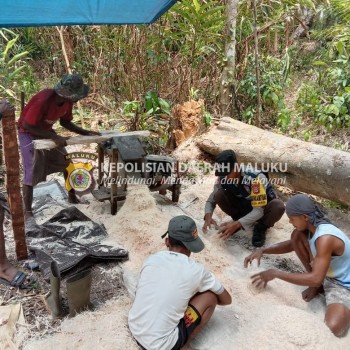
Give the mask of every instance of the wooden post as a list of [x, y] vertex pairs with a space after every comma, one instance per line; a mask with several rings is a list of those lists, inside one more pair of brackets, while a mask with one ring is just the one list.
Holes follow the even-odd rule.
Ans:
[[21, 95], [21, 114], [25, 106], [25, 94], [22, 90]]
[[4, 160], [6, 168], [6, 187], [8, 195], [8, 200], [12, 218], [12, 222], [16, 251], [17, 260], [27, 259], [28, 255], [25, 237], [24, 215], [22, 197], [20, 187], [19, 161], [20, 163], [18, 148], [17, 137], [16, 133], [15, 112], [14, 108], [6, 102], [2, 101], [0, 105], [0, 110], [2, 113], [2, 136], [4, 156]]
[[98, 144], [98, 188], [102, 187], [103, 182], [104, 170], [104, 150], [101, 144]]
[[118, 187], [117, 183], [118, 175], [117, 165], [118, 161], [118, 149], [114, 146], [112, 146], [111, 167], [112, 165], [111, 172], [111, 181], [112, 179], [111, 185], [110, 192], [111, 190], [110, 196], [111, 194], [111, 214], [114, 215], [117, 213], [117, 201]]

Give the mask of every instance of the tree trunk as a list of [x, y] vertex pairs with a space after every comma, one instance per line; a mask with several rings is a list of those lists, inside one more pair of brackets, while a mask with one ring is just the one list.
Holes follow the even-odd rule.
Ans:
[[285, 48], [288, 48], [289, 46], [289, 34], [290, 30], [289, 23], [290, 22], [286, 21], [285, 26]]
[[[72, 70], [70, 64], [70, 63], [67, 52], [64, 37], [64, 26], [59, 26], [61, 27], [56, 26], [56, 30], [58, 31], [60, 39], [61, 44], [62, 52], [64, 59], [66, 67], [66, 69], [69, 74], [72, 74]], [[84, 116], [81, 113], [81, 127], [84, 128], [85, 128]], [[81, 108], [81, 105], [79, 101], [77, 101], [77, 105], [80, 111]]]
[[278, 51], [278, 41], [279, 39], [278, 34], [278, 30], [276, 27], [274, 34], [274, 46], [273, 50], [275, 55], [277, 55]]
[[14, 236], [16, 253], [18, 260], [26, 259], [28, 255], [25, 238], [24, 217], [21, 190], [20, 192], [19, 156], [16, 130], [15, 115], [14, 111], [12, 115], [3, 115], [2, 124], [2, 134], [4, 157], [6, 168], [6, 185], [8, 196], [8, 200], [12, 218], [12, 224]]
[[257, 107], [255, 120], [257, 128], [258, 127], [260, 127], [261, 123], [261, 103], [260, 84], [260, 80], [259, 59], [259, 47], [258, 42], [257, 23], [257, 19], [256, 0], [253, 0], [253, 5], [252, 3], [253, 8], [254, 18], [254, 32], [255, 54], [255, 68], [256, 72], [257, 92]]
[[301, 37], [305, 36], [308, 38], [310, 37], [309, 32], [309, 28], [314, 16], [314, 12], [310, 9], [304, 8], [303, 10], [302, 8], [301, 18], [297, 17], [297, 15], [293, 16], [299, 23], [298, 27], [296, 28], [294, 32], [291, 36], [291, 42], [295, 41]]
[[[198, 145], [202, 150], [214, 155], [226, 149], [231, 149], [237, 152], [239, 162], [246, 164], [251, 163], [256, 164], [263, 170], [269, 170], [268, 166], [275, 172], [269, 171], [270, 177], [276, 179], [275, 183], [293, 188], [294, 190], [312, 194], [338, 202], [350, 205], [350, 179], [349, 175], [350, 163], [350, 153], [336, 150], [332, 148], [314, 144], [276, 134], [229, 118], [223, 118], [218, 126], [200, 138]], [[276, 172], [277, 168], [283, 172]]]
[[267, 50], [268, 54], [271, 54], [271, 31], [272, 30], [268, 29], [267, 34]]
[[225, 49], [226, 64], [223, 70], [221, 79], [220, 92], [220, 99], [221, 111], [223, 116], [233, 116], [233, 98], [235, 71], [236, 47], [236, 22], [238, 11], [238, 4], [239, 0], [228, 0], [226, 4], [226, 17], [227, 15], [226, 24], [226, 34], [229, 39], [226, 44]]

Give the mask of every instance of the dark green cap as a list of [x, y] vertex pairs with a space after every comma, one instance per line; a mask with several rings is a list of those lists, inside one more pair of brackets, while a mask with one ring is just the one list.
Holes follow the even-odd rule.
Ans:
[[89, 89], [87, 85], [83, 83], [82, 77], [78, 74], [68, 74], [63, 76], [61, 80], [55, 85], [54, 89], [56, 93], [60, 96], [68, 99], [75, 102], [84, 98], [88, 95]]
[[216, 156], [214, 168], [215, 168], [215, 176], [227, 176], [234, 168], [234, 167], [237, 162], [236, 153], [232, 150], [224, 150]]
[[198, 235], [198, 232], [196, 224], [193, 219], [189, 217], [184, 215], [180, 215], [175, 217], [171, 219], [169, 223], [168, 230], [162, 237], [163, 239], [167, 233], [170, 237], [183, 243], [187, 249], [194, 253], [198, 253], [204, 249], [204, 244]]

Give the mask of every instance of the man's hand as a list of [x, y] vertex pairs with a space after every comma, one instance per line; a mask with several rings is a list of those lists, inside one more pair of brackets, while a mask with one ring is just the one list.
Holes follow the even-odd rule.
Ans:
[[258, 288], [265, 288], [268, 282], [272, 280], [276, 277], [276, 270], [272, 269], [270, 269], [259, 273], [252, 276], [251, 275], [252, 283], [253, 285]]
[[67, 145], [66, 139], [64, 137], [57, 135], [56, 135], [52, 138], [53, 140], [56, 144], [59, 147], [63, 147]]
[[6, 117], [14, 113], [15, 109], [14, 106], [13, 106], [5, 100], [1, 100], [3, 101], [0, 101], [0, 113], [4, 116]]
[[257, 248], [259, 249], [253, 250], [255, 251], [244, 259], [244, 267], [246, 268], [249, 266], [247, 265], [252, 263], [255, 258], [257, 261], [258, 266], [260, 266], [260, 261], [263, 255], [263, 249], [261, 248]]
[[314, 298], [320, 293], [323, 291], [323, 287], [322, 286], [320, 287], [310, 287], [303, 291], [302, 293], [302, 297], [304, 301], [308, 302], [310, 301]]
[[222, 239], [226, 240], [240, 229], [242, 228], [242, 227], [239, 221], [234, 221], [230, 222], [224, 223], [219, 226], [219, 232], [218, 230], [219, 238]]
[[212, 218], [212, 214], [210, 213], [206, 213], [204, 219], [205, 221], [202, 229], [204, 233], [206, 233], [209, 227], [210, 230], [212, 224], [215, 228], [217, 228], [217, 224], [215, 220], [213, 219]]

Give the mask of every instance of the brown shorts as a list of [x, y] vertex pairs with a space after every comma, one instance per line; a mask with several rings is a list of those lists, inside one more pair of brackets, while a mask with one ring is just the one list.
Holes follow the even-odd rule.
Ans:
[[326, 278], [323, 283], [325, 294], [327, 307], [331, 304], [342, 304], [350, 310], [350, 289], [343, 286], [339, 284], [336, 280], [332, 278], [326, 277]]

